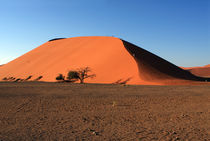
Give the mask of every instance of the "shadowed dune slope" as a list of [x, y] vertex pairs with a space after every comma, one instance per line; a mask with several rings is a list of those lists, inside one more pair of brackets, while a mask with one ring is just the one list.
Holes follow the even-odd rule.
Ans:
[[193, 74], [197, 76], [206, 77], [210, 77], [210, 64], [207, 64], [209, 65], [194, 67], [181, 67], [184, 69], [189, 71]]
[[210, 81], [210, 78], [206, 78], [200, 77], [194, 75], [190, 72], [179, 67], [149, 52], [137, 46], [126, 41], [122, 40], [126, 48], [135, 59], [138, 65], [138, 66], [140, 77], [142, 80], [153, 81], [161, 81], [180, 80], [184, 80], [203, 81]]
[[127, 84], [166, 84], [163, 82], [178, 80], [186, 80], [205, 81], [210, 79], [195, 76], [188, 71], [182, 69], [159, 57], [126, 41], [113, 37], [93, 36], [95, 37], [85, 37], [63, 38], [59, 38], [51, 40], [38, 47], [3, 66], [0, 69], [0, 79], [6, 77], [25, 78], [32, 76], [29, 80], [33, 80], [42, 75], [41, 81], [55, 81], [56, 76], [60, 73], [66, 75], [68, 71], [88, 66], [92, 69], [92, 73], [96, 74], [96, 77], [93, 79], [86, 79], [85, 82], [92, 83], [113, 83], [121, 79], [123, 81], [130, 78]]

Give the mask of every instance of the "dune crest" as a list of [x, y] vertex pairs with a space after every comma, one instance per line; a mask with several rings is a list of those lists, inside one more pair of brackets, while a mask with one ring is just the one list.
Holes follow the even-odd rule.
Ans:
[[31, 75], [34, 79], [42, 75], [41, 81], [55, 81], [56, 76], [60, 73], [66, 75], [69, 70], [74, 69], [85, 67], [90, 67], [93, 73], [97, 76], [93, 79], [88, 79], [84, 82], [93, 83], [113, 83], [118, 81], [129, 80], [126, 84], [163, 84], [170, 81], [171, 82], [179, 80], [186, 80], [203, 81], [210, 80], [207, 78], [199, 77], [192, 74], [188, 71], [182, 69], [159, 57], [126, 41], [113, 37], [93, 36], [95, 37], [85, 37], [63, 38], [53, 39], [36, 48], [31, 51], [8, 63], [1, 67], [0, 72], [0, 79], [5, 77], [26, 78]]

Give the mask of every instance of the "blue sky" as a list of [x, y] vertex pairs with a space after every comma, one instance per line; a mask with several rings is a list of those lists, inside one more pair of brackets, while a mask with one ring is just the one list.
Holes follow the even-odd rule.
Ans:
[[200, 66], [210, 64], [210, 0], [0, 0], [0, 64], [2, 64], [12, 60], [37, 47], [47, 41], [53, 38], [62, 37], [89, 36], [113, 36], [121, 38], [137, 45], [179, 66]]

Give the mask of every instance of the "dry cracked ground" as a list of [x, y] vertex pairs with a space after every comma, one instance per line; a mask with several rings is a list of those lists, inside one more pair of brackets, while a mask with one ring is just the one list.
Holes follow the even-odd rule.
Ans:
[[51, 83], [35, 82], [10, 83], [2, 82], [0, 84], [0, 140], [7, 141], [12, 140], [98, 140], [123, 140], [127, 141], [131, 140], [149, 141], [154, 140], [173, 141], [178, 140], [201, 141], [210, 140], [210, 86], [133, 86], [129, 85], [125, 86], [121, 85], [85, 84]]

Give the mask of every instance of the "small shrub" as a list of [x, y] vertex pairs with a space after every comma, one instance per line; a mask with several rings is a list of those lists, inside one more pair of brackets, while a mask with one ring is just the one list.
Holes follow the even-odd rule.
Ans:
[[69, 71], [67, 75], [67, 79], [71, 82], [74, 82], [78, 80], [79, 79], [79, 75], [77, 71]]
[[19, 78], [15, 80], [14, 81], [14, 82], [18, 82], [22, 80]]
[[65, 80], [65, 76], [63, 74], [59, 74], [56, 78], [56, 80], [60, 81], [61, 80], [65, 81], [63, 80]]
[[32, 78], [32, 75], [31, 75], [27, 77], [24, 81], [26, 81]]
[[34, 80], [34, 81], [38, 81], [43, 78], [43, 76], [39, 76], [39, 77]]
[[130, 76], [129, 78], [125, 79], [126, 80], [120, 79], [113, 83], [114, 84], [122, 84], [126, 85], [129, 80], [130, 82], [131, 78]]
[[9, 78], [5, 77], [1, 80], [5, 80], [3, 81], [9, 80], [7, 79]]

